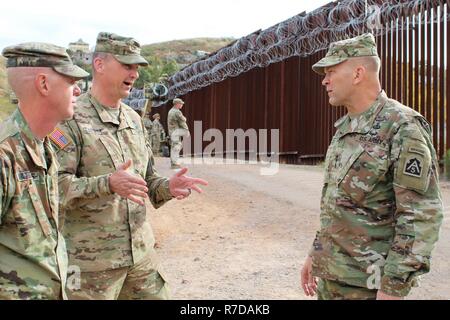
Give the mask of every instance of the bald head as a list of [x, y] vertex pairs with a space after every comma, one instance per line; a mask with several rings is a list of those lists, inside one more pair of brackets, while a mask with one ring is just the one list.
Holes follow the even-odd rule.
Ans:
[[35, 85], [35, 81], [36, 77], [40, 74], [45, 74], [50, 77], [54, 72], [51, 68], [43, 67], [17, 67], [15, 68], [8, 68], [7, 70], [8, 82], [11, 88], [14, 92], [19, 100], [26, 100], [35, 95], [38, 91]]
[[364, 67], [367, 73], [374, 75], [378, 78], [378, 77], [380, 70], [381, 62], [379, 57], [375, 56], [369, 56], [365, 57], [357, 57], [349, 59], [349, 61], [354, 69], [361, 66]]

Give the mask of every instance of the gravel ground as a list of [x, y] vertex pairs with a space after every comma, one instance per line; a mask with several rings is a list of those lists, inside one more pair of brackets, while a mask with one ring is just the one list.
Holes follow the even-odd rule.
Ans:
[[[319, 205], [323, 172], [322, 167], [306, 166], [280, 165], [278, 173], [272, 176], [260, 176], [260, 166], [247, 164], [224, 165], [188, 164], [190, 175], [208, 180], [209, 184], [201, 195], [193, 193], [188, 200], [171, 201], [161, 208], [152, 212], [150, 217], [154, 230], [159, 254], [171, 287], [173, 299], [312, 299], [305, 296], [299, 287], [299, 272], [319, 224]], [[408, 299], [450, 299], [450, 225], [449, 212], [446, 206], [444, 222], [440, 234], [440, 239], [434, 252], [431, 272], [423, 277], [420, 287], [414, 289]], [[170, 176], [175, 172], [169, 169], [169, 158], [156, 158], [156, 167], [161, 175]], [[450, 182], [441, 182], [445, 205], [450, 203]]]

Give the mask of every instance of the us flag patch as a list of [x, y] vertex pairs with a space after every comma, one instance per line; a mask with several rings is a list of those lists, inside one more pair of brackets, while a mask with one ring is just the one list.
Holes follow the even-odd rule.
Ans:
[[58, 146], [62, 149], [64, 149], [69, 143], [69, 139], [65, 136], [64, 132], [59, 129], [60, 128], [55, 128], [49, 136], [48, 136], [50, 139], [52, 141]]

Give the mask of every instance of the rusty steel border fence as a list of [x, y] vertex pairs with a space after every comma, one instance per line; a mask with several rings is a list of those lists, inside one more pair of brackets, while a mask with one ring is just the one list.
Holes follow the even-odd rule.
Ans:
[[[189, 127], [193, 129], [194, 121], [202, 121], [203, 130], [215, 128], [225, 134], [225, 129], [280, 129], [279, 151], [280, 162], [296, 164], [313, 164], [323, 160], [328, 146], [335, 131], [334, 122], [346, 113], [345, 108], [329, 106], [327, 94], [321, 84], [323, 78], [312, 71], [311, 66], [326, 54], [326, 50], [321, 50], [306, 56], [295, 55], [264, 67], [256, 67], [237, 75], [179, 95], [186, 103], [182, 111], [187, 118]], [[450, 147], [450, 119], [448, 115], [450, 108], [450, 63], [448, 33], [450, 29], [450, 10], [446, 0], [439, 1], [416, 1], [419, 5], [411, 6], [406, 10], [397, 11], [394, 16], [384, 15], [380, 21], [382, 31], [375, 34], [382, 67], [380, 75], [382, 86], [388, 96], [399, 101], [424, 115], [432, 125], [434, 144], [440, 160]], [[161, 113], [161, 121], [167, 128], [166, 119], [171, 103], [167, 103], [151, 111]], [[210, 143], [203, 141], [203, 148]], [[368, 30], [360, 29], [357, 34]]]

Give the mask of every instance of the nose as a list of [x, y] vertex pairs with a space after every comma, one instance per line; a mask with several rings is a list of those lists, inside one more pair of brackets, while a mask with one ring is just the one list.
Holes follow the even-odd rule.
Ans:
[[329, 84], [329, 80], [327, 76], [326, 75], [322, 81], [322, 85], [324, 86], [327, 86]]
[[77, 97], [81, 94], [81, 90], [79, 86], [76, 84], [74, 85], [73, 94], [76, 98]]
[[133, 66], [130, 70], [130, 75], [128, 76], [134, 80], [138, 79], [139, 78], [138, 67], [140, 66], [135, 65], [137, 66]]
[[132, 71], [132, 75], [133, 79], [137, 80], [139, 78], [139, 74], [137, 69], [135, 69]]

